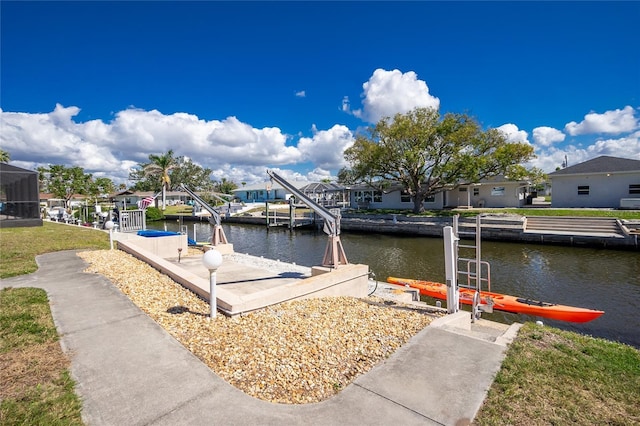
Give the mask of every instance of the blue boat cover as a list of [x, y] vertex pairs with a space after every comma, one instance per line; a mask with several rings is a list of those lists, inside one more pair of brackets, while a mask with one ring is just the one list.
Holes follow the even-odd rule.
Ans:
[[[139, 230], [138, 232], [137, 230], [137, 235], [145, 237], [156, 237], [169, 236], [182, 235], [178, 232], [169, 231], [153, 230]], [[197, 244], [196, 241], [192, 240], [193, 239], [188, 238], [188, 244], [193, 246]]]

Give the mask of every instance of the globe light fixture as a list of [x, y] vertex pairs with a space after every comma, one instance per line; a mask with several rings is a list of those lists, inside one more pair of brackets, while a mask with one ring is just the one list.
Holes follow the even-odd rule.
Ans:
[[209, 270], [210, 274], [210, 319], [216, 317], [217, 308], [216, 291], [216, 272], [218, 268], [222, 265], [223, 260], [222, 256], [220, 252], [214, 249], [210, 249], [204, 253], [202, 260], [204, 266]]
[[113, 250], [113, 234], [114, 222], [110, 220], [106, 222], [105, 221], [104, 227], [109, 231], [110, 245], [110, 249]]

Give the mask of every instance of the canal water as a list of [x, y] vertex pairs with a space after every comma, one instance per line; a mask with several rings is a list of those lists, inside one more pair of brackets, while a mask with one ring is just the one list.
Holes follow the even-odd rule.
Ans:
[[[639, 252], [590, 248], [482, 241], [482, 260], [491, 263], [491, 291], [554, 303], [603, 310], [606, 314], [595, 320], [582, 324], [556, 321], [524, 315], [499, 312], [483, 314], [483, 318], [504, 323], [542, 320], [546, 324], [563, 329], [626, 343], [640, 348], [640, 257]], [[378, 281], [385, 281], [388, 276], [422, 279], [441, 282], [445, 282], [443, 240], [439, 238], [373, 234], [343, 233], [341, 238], [348, 262], [368, 265]], [[321, 231], [298, 229], [292, 232], [284, 228], [272, 228], [268, 230], [262, 226], [223, 223], [224, 233], [236, 252], [307, 266], [319, 265], [322, 261], [328, 236]], [[208, 241], [213, 229], [207, 222], [184, 222], [189, 237], [198, 241]], [[149, 228], [179, 231], [179, 223], [175, 221], [153, 223]], [[460, 251], [460, 256], [473, 257], [472, 253]], [[435, 304], [434, 299], [424, 299], [431, 304]]]

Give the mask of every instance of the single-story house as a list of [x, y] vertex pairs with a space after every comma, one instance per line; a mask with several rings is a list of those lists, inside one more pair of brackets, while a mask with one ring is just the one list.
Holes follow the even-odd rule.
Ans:
[[[512, 181], [500, 176], [473, 184], [460, 186], [454, 189], [444, 191], [427, 198], [424, 202], [425, 209], [437, 209], [461, 207], [483, 207], [490, 208], [521, 207], [526, 205], [531, 183], [525, 180]], [[304, 182], [289, 182], [294, 186], [317, 203], [325, 206], [361, 209], [413, 209], [413, 202], [408, 193], [397, 186], [382, 191], [365, 184], [348, 186], [342, 186], [334, 183]], [[236, 199], [244, 203], [274, 201], [287, 201], [293, 194], [276, 183], [267, 182], [242, 187], [233, 191]]]
[[553, 195], [550, 207], [563, 208], [629, 208], [640, 209], [640, 160], [629, 159], [609, 156], [602, 156], [550, 173], [548, 176], [551, 181]]
[[[513, 181], [507, 179], [502, 176], [498, 176], [477, 183], [462, 185], [454, 189], [443, 191], [427, 198], [423, 203], [425, 209], [462, 208], [490, 208], [523, 207], [527, 202], [527, 194], [529, 194], [530, 182], [525, 180]], [[374, 189], [366, 185], [357, 185], [349, 188], [351, 196], [350, 203], [351, 208], [392, 209], [413, 209], [413, 203], [408, 192], [397, 186], [383, 191]]]
[[[121, 209], [129, 208], [137, 206], [137, 203], [145, 198], [150, 197], [152, 198], [157, 195], [153, 206], [159, 207], [162, 201], [162, 194], [150, 191], [138, 191], [124, 190], [111, 195], [112, 201]], [[191, 197], [185, 192], [179, 191], [166, 191], [165, 198], [167, 205], [179, 205], [186, 204]]]

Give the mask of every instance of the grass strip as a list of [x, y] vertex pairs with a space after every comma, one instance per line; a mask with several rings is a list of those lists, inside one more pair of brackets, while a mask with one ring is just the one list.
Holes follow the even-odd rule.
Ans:
[[81, 414], [82, 405], [74, 390], [74, 382], [70, 377], [68, 360], [61, 349], [57, 332], [52, 317], [46, 292], [42, 289], [28, 288], [5, 288], [0, 291], [0, 425], [23, 425], [27, 424], [40, 425], [82, 425]]
[[501, 368], [475, 421], [479, 425], [511, 424], [516, 425], [580, 424], [640, 425], [640, 351], [627, 345], [526, 322], [510, 347]]

